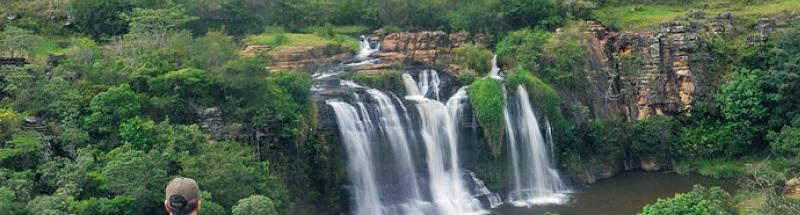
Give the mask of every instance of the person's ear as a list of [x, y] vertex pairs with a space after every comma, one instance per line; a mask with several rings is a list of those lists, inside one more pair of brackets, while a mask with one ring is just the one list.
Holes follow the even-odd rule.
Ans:
[[164, 202], [164, 206], [166, 210], [168, 213], [169, 214], [171, 214], [171, 212], [168, 206], [168, 202], [166, 199]]

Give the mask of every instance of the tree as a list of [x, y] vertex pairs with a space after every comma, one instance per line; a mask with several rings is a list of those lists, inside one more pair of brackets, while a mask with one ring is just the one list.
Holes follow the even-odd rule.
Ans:
[[800, 114], [793, 119], [791, 124], [785, 126], [778, 132], [770, 131], [766, 137], [771, 141], [770, 145], [772, 149], [772, 152], [779, 155], [796, 156], [800, 155]]
[[768, 100], [767, 94], [762, 89], [762, 82], [759, 78], [760, 71], [752, 71], [745, 69], [741, 69], [736, 74], [734, 79], [721, 87], [720, 92], [716, 97], [719, 104], [722, 115], [728, 120], [735, 121], [739, 120], [756, 121], [761, 119], [766, 116], [768, 110], [765, 105]]
[[130, 11], [134, 6], [131, 1], [127, 0], [81, 0], [77, 1], [71, 1], [70, 10], [75, 23], [81, 31], [97, 39], [103, 36], [109, 36], [118, 35], [127, 32], [128, 27], [126, 21], [120, 17], [120, 14]]
[[687, 214], [700, 215], [725, 215], [734, 214], [731, 197], [729, 193], [718, 187], [706, 188], [697, 184], [691, 192], [676, 195], [672, 198], [666, 199], [659, 199], [656, 203], [645, 206], [643, 211], [638, 215], [683, 215]]
[[0, 108], [0, 141], [5, 140], [9, 135], [14, 133], [18, 130], [22, 120], [22, 117], [12, 109]]
[[14, 190], [8, 188], [4, 186], [0, 186], [0, 215], [6, 215], [21, 214], [23, 208], [21, 203], [17, 201]]
[[677, 137], [676, 132], [676, 123], [670, 118], [658, 116], [654, 116], [641, 121], [636, 122], [632, 127], [631, 134], [632, 134], [630, 147], [634, 155], [642, 159], [657, 159], [660, 161], [665, 162], [675, 154], [674, 145]]
[[165, 184], [168, 180], [166, 162], [158, 152], [154, 151], [147, 153], [137, 150], [131, 149], [127, 145], [113, 150], [106, 155], [109, 159], [102, 169], [102, 174], [107, 182], [108, 188], [113, 194], [131, 196], [134, 200], [133, 207], [137, 209], [139, 213], [154, 213], [163, 209], [163, 191]]
[[139, 96], [131, 90], [129, 85], [124, 84], [119, 86], [109, 88], [109, 89], [94, 96], [91, 101], [89, 107], [91, 114], [84, 118], [84, 126], [100, 133], [114, 133], [123, 120], [130, 118], [139, 114], [142, 108], [142, 102]]
[[0, 47], [2, 47], [1, 51], [7, 51], [11, 53], [11, 57], [16, 57], [20, 56], [19, 53], [23, 53], [32, 54], [34, 46], [38, 40], [42, 39], [34, 34], [30, 31], [20, 28], [13, 26], [7, 26], [0, 34]]
[[252, 195], [252, 196], [239, 200], [237, 204], [232, 208], [232, 215], [275, 215], [279, 214], [277, 211], [273, 202], [270, 198], [260, 195]]
[[44, 195], [42, 196], [38, 196], [34, 199], [27, 203], [26, 209], [29, 214], [56, 215], [68, 215], [70, 210], [71, 202], [75, 200], [71, 196], [57, 195]]
[[148, 80], [149, 92], [154, 96], [151, 100], [153, 104], [154, 108], [158, 109], [160, 113], [165, 113], [168, 118], [179, 123], [187, 123], [192, 122], [197, 119], [196, 115], [204, 107], [213, 106], [214, 98], [218, 97], [215, 93], [218, 85], [216, 80], [206, 71], [197, 69], [182, 69], [177, 71], [173, 71]]
[[203, 145], [201, 154], [193, 156], [188, 156], [180, 160], [183, 170], [180, 174], [195, 179], [203, 190], [214, 194], [214, 201], [226, 208], [230, 208], [239, 200], [254, 194], [265, 195], [280, 202], [285, 198], [284, 189], [271, 171], [269, 165], [265, 162], [258, 161], [248, 148], [238, 143], [232, 142], [223, 142], [221, 143]]

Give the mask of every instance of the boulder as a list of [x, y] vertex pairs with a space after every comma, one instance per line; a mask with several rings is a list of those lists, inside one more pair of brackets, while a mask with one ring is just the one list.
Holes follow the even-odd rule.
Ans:
[[661, 170], [661, 166], [657, 159], [644, 159], [642, 161], [641, 159], [640, 165], [642, 170], [650, 172], [660, 171]]

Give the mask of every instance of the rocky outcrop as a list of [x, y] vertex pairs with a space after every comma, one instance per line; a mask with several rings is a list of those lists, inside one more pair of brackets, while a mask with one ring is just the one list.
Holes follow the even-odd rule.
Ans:
[[305, 46], [281, 47], [275, 51], [271, 46], [263, 45], [252, 45], [245, 48], [241, 53], [244, 56], [254, 56], [260, 54], [265, 54], [272, 58], [270, 69], [275, 70], [289, 70], [312, 71], [317, 68], [327, 65], [342, 63], [352, 58], [353, 53], [346, 51], [341, 51], [342, 48], [335, 44], [328, 44], [326, 45], [313, 45]]
[[466, 43], [478, 43], [485, 44], [489, 41], [485, 35], [472, 35], [465, 33], [453, 33], [449, 34], [441, 31], [406, 32], [390, 33], [380, 30], [378, 30], [369, 37], [369, 41], [380, 43], [380, 51], [375, 56], [381, 59], [383, 63], [388, 64], [405, 63], [410, 62], [419, 63], [430, 66], [443, 59], [447, 59], [454, 49]]
[[785, 182], [784, 191], [785, 196], [792, 199], [800, 199], [800, 177], [795, 177]]
[[213, 107], [211, 108], [207, 108], [200, 111], [198, 113], [199, 118], [198, 123], [201, 130], [205, 133], [210, 135], [214, 139], [218, 140], [223, 139], [223, 128], [224, 124], [222, 116], [222, 111], [217, 107]]

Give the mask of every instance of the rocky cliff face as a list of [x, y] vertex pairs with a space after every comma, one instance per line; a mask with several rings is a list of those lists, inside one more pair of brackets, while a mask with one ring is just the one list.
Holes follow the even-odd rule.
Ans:
[[254, 56], [260, 54], [265, 53], [271, 57], [271, 62], [270, 69], [275, 70], [289, 70], [312, 71], [326, 65], [342, 63], [352, 58], [353, 53], [349, 52], [342, 52], [340, 46], [332, 45], [315, 45], [281, 48], [275, 51], [271, 51], [272, 47], [265, 45], [252, 45], [245, 48], [241, 53], [244, 56]]
[[391, 33], [386, 33], [380, 29], [367, 38], [372, 42], [381, 44], [380, 51], [374, 56], [382, 60], [380, 65], [387, 67], [393, 64], [416, 63], [428, 66], [439, 64], [438, 66], [451, 67], [445, 63], [452, 53], [453, 49], [457, 48], [466, 43], [475, 43], [488, 44], [488, 38], [484, 35], [472, 35], [465, 33], [452, 33], [450, 34], [440, 31], [405, 32]]

